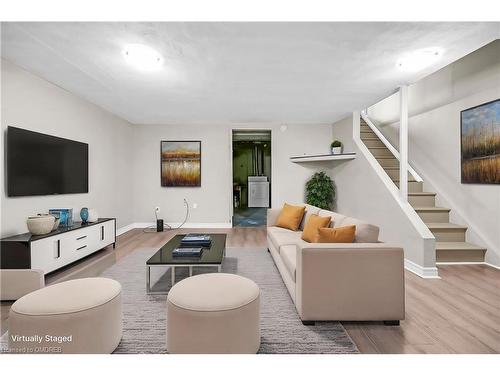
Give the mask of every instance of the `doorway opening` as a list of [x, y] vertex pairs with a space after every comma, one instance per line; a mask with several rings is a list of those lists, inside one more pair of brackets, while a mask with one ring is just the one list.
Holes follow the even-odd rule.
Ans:
[[271, 177], [271, 130], [232, 130], [233, 170], [233, 227], [250, 227], [266, 225], [266, 210], [270, 207]]

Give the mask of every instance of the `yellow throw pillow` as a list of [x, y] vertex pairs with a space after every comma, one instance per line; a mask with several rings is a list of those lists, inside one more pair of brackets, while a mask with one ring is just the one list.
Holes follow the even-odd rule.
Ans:
[[318, 231], [319, 232], [318, 241], [320, 243], [350, 243], [354, 242], [355, 237], [356, 225], [351, 225], [347, 226], [335, 228], [319, 228]]
[[329, 227], [331, 221], [331, 217], [327, 216], [320, 216], [313, 214], [308, 219], [304, 227], [303, 233], [301, 238], [305, 241], [310, 242], [318, 242], [319, 234], [318, 230], [321, 228], [325, 228]]
[[279, 227], [292, 230], [296, 232], [301, 222], [305, 212], [305, 206], [297, 206], [289, 205], [285, 203], [282, 209], [275, 225]]

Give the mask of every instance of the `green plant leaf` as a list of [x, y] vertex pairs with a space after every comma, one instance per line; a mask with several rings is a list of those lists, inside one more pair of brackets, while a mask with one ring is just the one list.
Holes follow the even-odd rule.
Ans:
[[314, 174], [306, 183], [306, 203], [324, 209], [330, 209], [334, 201], [336, 193], [333, 181], [331, 179], [326, 173], [322, 171]]

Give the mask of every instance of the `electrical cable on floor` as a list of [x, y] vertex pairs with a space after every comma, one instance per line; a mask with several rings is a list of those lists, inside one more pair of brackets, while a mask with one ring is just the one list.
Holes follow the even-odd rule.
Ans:
[[172, 230], [179, 229], [186, 223], [189, 216], [189, 205], [187, 199], [184, 198], [184, 203], [186, 207], [186, 213], [185, 217], [183, 221], [178, 227], [174, 228], [173, 228], [167, 224], [169, 230]]
[[[189, 216], [189, 205], [187, 201], [188, 200], [184, 198], [184, 202], [186, 209], [186, 213], [183, 221], [179, 226], [174, 228], [167, 224], [164, 224], [164, 230], [174, 230], [179, 229], [186, 223]], [[157, 233], [156, 227], [154, 226], [149, 226], [142, 231], [145, 233]], [[158, 220], [157, 211], [155, 209], [155, 216], [157, 222]]]

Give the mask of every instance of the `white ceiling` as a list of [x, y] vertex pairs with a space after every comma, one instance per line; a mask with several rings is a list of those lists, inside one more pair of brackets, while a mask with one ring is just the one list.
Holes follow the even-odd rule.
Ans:
[[[108, 22], [104, 23], [2, 23], [2, 57], [134, 123], [147, 124], [178, 123], [256, 122], [312, 123], [336, 121], [389, 95], [401, 83], [415, 81], [496, 39], [499, 33], [499, 23], [125, 23]], [[122, 56], [123, 46], [129, 43], [143, 43], [155, 48], [163, 55], [165, 62], [162, 71], [147, 73], [138, 71], [126, 64]], [[396, 61], [403, 53], [430, 46], [442, 47], [445, 52], [437, 64], [419, 73], [403, 73], [396, 68]]]

